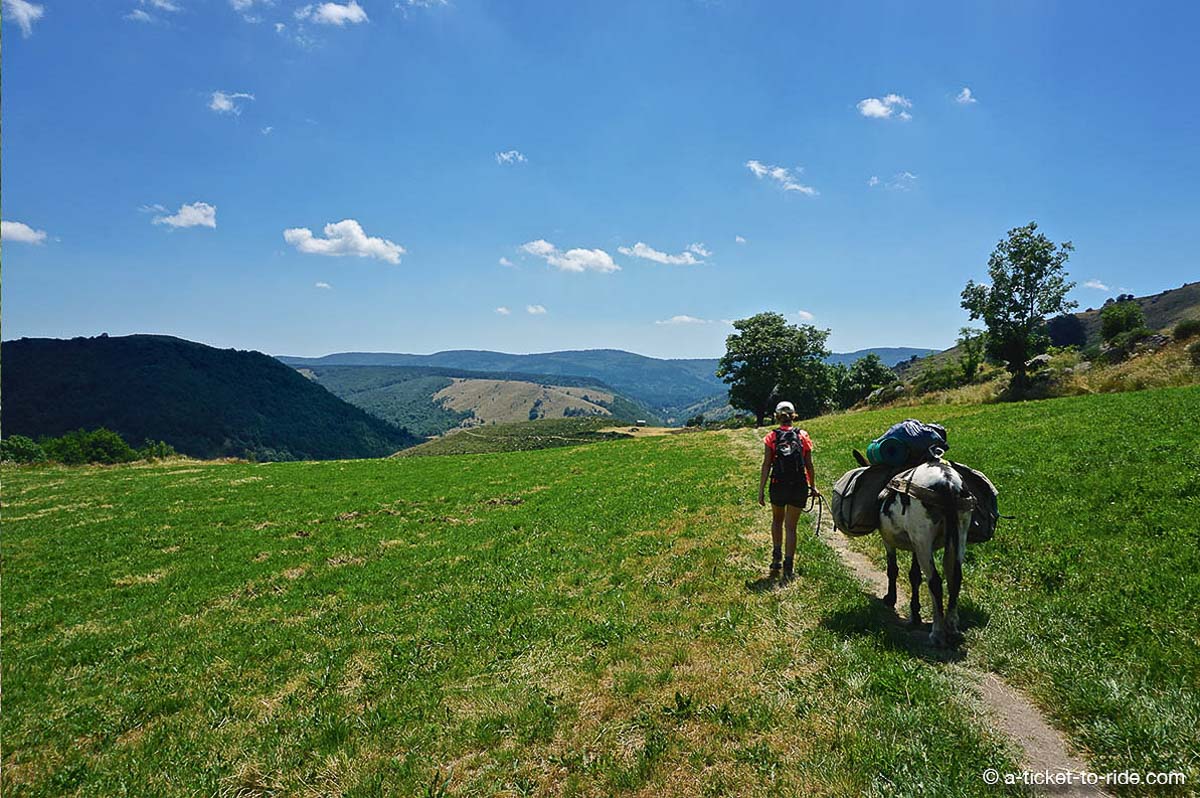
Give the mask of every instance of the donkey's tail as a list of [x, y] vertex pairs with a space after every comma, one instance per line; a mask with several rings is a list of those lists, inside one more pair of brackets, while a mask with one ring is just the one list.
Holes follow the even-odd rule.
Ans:
[[938, 483], [936, 490], [940, 500], [939, 505], [944, 518], [945, 532], [945, 546], [947, 554], [954, 560], [958, 558], [959, 535], [958, 522], [959, 493], [948, 479]]

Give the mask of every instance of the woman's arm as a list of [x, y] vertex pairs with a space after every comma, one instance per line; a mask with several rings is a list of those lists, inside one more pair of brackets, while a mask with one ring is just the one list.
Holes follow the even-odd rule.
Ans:
[[764, 443], [764, 456], [760, 472], [760, 481], [758, 499], [760, 506], [765, 505], [765, 488], [769, 475], [773, 461], [774, 453], [772, 448]]
[[810, 488], [815, 492], [819, 493], [816, 487], [815, 482], [814, 469], [811, 450], [805, 450], [803, 454], [805, 468]]

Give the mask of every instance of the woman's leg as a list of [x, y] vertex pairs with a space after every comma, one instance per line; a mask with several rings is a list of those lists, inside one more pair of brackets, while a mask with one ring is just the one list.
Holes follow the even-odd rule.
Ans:
[[798, 520], [801, 513], [801, 508], [793, 505], [786, 505], [784, 522], [786, 529], [786, 536], [784, 556], [784, 570], [785, 576], [791, 576], [797, 539], [796, 537]]
[[772, 570], [776, 570], [780, 567], [781, 561], [784, 521], [785, 523], [785, 507], [780, 505], [771, 504], [772, 514], [771, 535], [772, 533]]

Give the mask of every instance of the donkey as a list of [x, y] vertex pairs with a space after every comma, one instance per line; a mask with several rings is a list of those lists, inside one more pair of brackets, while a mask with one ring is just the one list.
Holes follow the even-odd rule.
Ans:
[[[913, 552], [909, 573], [910, 587], [910, 625], [919, 626], [921, 622], [919, 593], [922, 571], [926, 578], [933, 604], [933, 621], [929, 639], [932, 644], [942, 645], [958, 635], [958, 603], [967, 536], [975, 503], [957, 471], [940, 458], [922, 464], [890, 481], [881, 504], [879, 531], [887, 553], [888, 592], [883, 602], [894, 608], [897, 598], [897, 549]], [[933, 559], [933, 552], [944, 547], [943, 566], [949, 585], [949, 602], [943, 614], [943, 584]]]

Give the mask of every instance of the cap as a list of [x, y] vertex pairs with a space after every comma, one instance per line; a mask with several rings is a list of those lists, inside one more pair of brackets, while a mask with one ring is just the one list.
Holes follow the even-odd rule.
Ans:
[[782, 401], [777, 404], [775, 411], [776, 413], [787, 412], [794, 413], [795, 411], [794, 405], [788, 401]]

